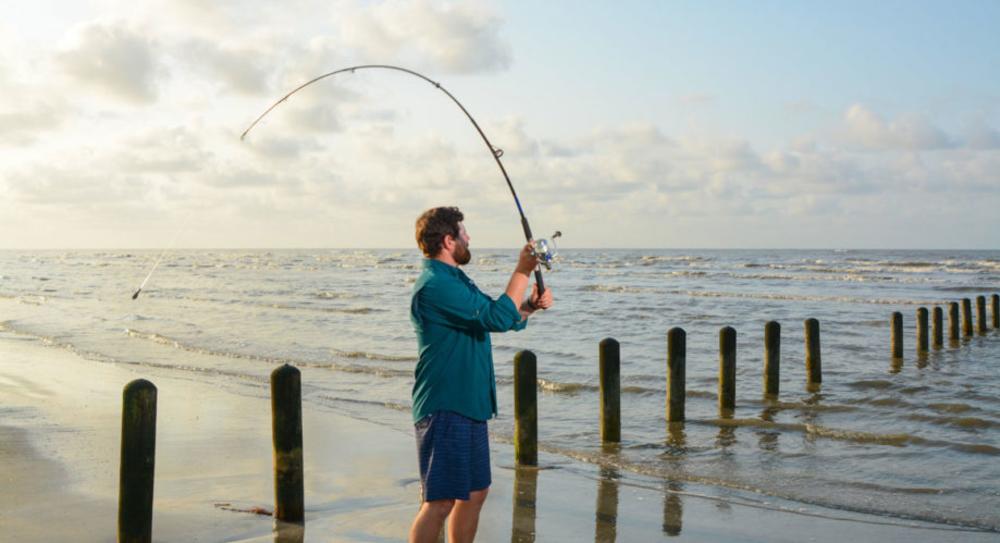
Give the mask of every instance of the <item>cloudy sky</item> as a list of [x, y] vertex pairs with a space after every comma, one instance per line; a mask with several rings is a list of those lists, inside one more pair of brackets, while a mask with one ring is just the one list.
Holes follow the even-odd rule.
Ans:
[[324, 72], [361, 63], [399, 63], [443, 83], [476, 116], [502, 156], [537, 236], [562, 229], [567, 247], [997, 248], [1000, 244], [1000, 2], [439, 2], [428, 0], [349, 1], [37, 0], [6, 11], [0, 23], [0, 248], [211, 247], [412, 247], [414, 218], [427, 206], [459, 205], [476, 246], [513, 247], [522, 242], [517, 214], [502, 177], [471, 125], [441, 92], [415, 78], [386, 70], [333, 77], [294, 96], [240, 142], [239, 135], [270, 103], [298, 84]]

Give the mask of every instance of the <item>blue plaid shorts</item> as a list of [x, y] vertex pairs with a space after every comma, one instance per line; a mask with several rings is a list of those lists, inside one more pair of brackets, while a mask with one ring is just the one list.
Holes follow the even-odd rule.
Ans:
[[415, 423], [415, 427], [423, 501], [450, 499], [469, 500], [470, 492], [488, 488], [491, 483], [491, 473], [487, 425], [486, 421], [477, 421], [450, 411], [436, 411]]

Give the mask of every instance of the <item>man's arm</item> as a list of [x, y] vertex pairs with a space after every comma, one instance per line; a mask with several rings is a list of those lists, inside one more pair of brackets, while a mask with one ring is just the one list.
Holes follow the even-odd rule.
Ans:
[[507, 285], [505, 292], [509, 298], [513, 301], [521, 300], [528, 285], [531, 273], [538, 265], [538, 260], [532, 253], [530, 244], [526, 244], [520, 253], [517, 265]]

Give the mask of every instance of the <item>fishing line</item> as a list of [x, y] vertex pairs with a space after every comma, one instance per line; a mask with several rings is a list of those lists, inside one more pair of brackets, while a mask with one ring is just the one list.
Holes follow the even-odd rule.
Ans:
[[[267, 115], [278, 106], [300, 90], [328, 77], [347, 72], [353, 73], [358, 70], [373, 69], [391, 70], [405, 73], [419, 78], [429, 83], [447, 95], [463, 112], [478, 132], [504, 177], [516, 204], [526, 240], [531, 244], [534, 252], [546, 269], [551, 269], [551, 265], [555, 255], [555, 243], [548, 240], [534, 240], [527, 218], [508, 174], [500, 158], [503, 156], [503, 150], [493, 146], [477, 122], [459, 100], [439, 83], [413, 70], [393, 65], [372, 64], [354, 66], [333, 71], [316, 77], [300, 85], [275, 102], [253, 121], [240, 137], [242, 142], [249, 132]], [[535, 271], [535, 276], [540, 296], [545, 289], [540, 265]], [[557, 232], [552, 238], [558, 237], [562, 233]]]
[[149, 280], [168, 251], [173, 248], [181, 232], [186, 229], [178, 229], [175, 233], [169, 245], [161, 251], [152, 268], [132, 296], [133, 300], [137, 299], [139, 295]]

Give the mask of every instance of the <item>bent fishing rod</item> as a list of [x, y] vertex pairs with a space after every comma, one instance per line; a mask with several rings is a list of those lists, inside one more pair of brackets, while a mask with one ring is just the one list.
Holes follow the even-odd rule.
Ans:
[[[253, 122], [240, 136], [241, 142], [245, 139], [248, 133], [266, 116], [278, 106], [303, 89], [326, 78], [345, 73], [353, 73], [359, 70], [373, 69], [390, 70], [401, 72], [417, 77], [429, 83], [441, 91], [457, 105], [470, 121], [484, 142], [500, 170], [514, 199], [520, 218], [526, 241], [531, 244], [534, 252], [546, 269], [551, 269], [551, 264], [555, 254], [554, 238], [561, 236], [561, 232], [557, 232], [552, 236], [552, 240], [534, 240], [529, 224], [510, 178], [501, 160], [504, 151], [493, 146], [477, 122], [460, 101], [439, 83], [413, 70], [398, 66], [381, 64], [371, 64], [354, 66], [340, 69], [320, 75], [300, 85], [275, 102], [258, 117]], [[540, 267], [535, 270], [535, 276], [539, 294], [543, 293], [545, 289]]]
[[[531, 244], [534, 253], [547, 270], [551, 270], [551, 266], [556, 254], [555, 238], [561, 237], [561, 232], [556, 231], [550, 239], [534, 240], [531, 229], [511, 180], [500, 158], [503, 156], [503, 150], [493, 146], [477, 122], [460, 101], [439, 83], [413, 70], [393, 65], [373, 64], [369, 65], [359, 65], [336, 70], [316, 77], [300, 85], [275, 102], [256, 118], [240, 136], [240, 140], [244, 141], [249, 132], [255, 128], [262, 119], [278, 106], [303, 89], [326, 78], [343, 73], [353, 73], [358, 70], [377, 69], [398, 71], [417, 77], [429, 83], [441, 91], [457, 105], [470, 121], [484, 142], [500, 170], [515, 201], [520, 218], [526, 241]], [[133, 293], [132, 300], [136, 299], [162, 259], [162, 253], [140, 287]], [[539, 295], [544, 293], [545, 288], [540, 265], [534, 272]]]

